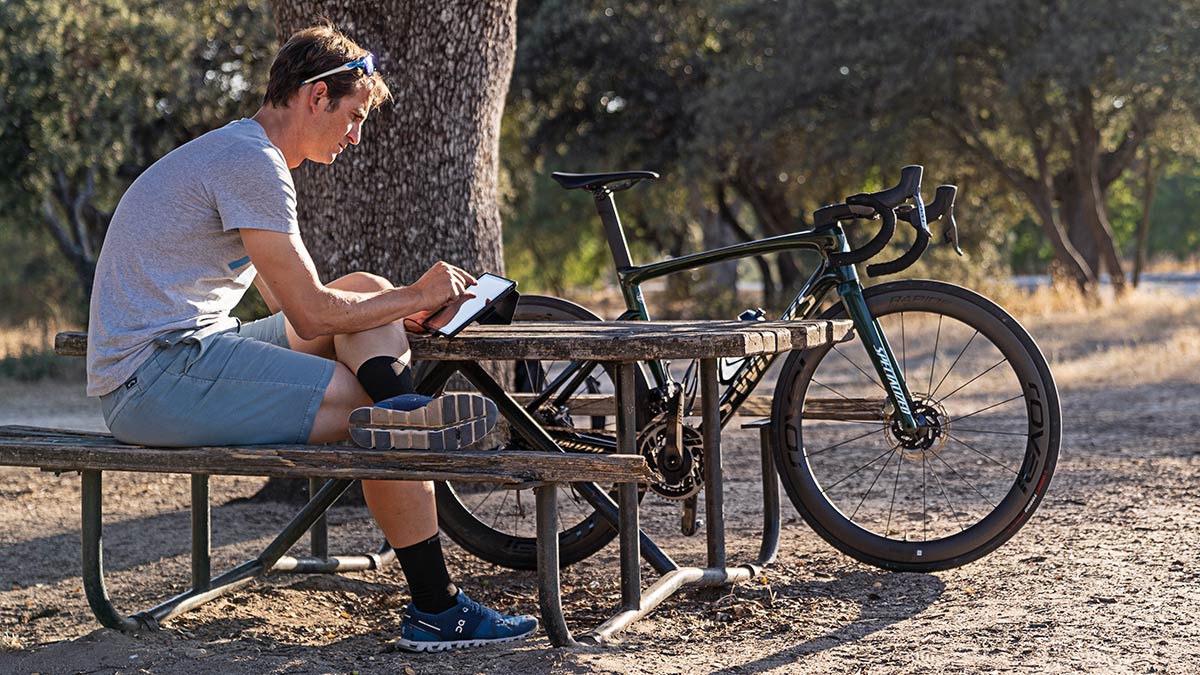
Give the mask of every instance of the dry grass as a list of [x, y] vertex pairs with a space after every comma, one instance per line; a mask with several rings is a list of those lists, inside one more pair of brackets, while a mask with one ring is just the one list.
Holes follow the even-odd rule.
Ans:
[[1194, 382], [1200, 363], [1200, 298], [1182, 296], [1166, 291], [1135, 290], [1118, 299], [1108, 298], [1099, 302], [1087, 301], [1072, 293], [1036, 292], [1023, 301], [1018, 297], [1002, 303], [1025, 324], [1049, 359], [1060, 387]]
[[0, 326], [0, 359], [45, 351], [53, 348], [55, 334], [64, 330], [78, 330], [78, 328], [54, 321], [31, 322], [18, 326]]

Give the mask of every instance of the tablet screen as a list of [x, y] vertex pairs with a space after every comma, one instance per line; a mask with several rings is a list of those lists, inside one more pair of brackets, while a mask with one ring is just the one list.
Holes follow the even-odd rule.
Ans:
[[487, 305], [509, 291], [515, 286], [516, 282], [488, 273], [478, 277], [477, 284], [468, 287], [467, 291], [473, 293], [475, 297], [465, 298], [449, 305], [425, 321], [425, 327], [434, 332], [449, 336], [454, 335], [484, 311]]

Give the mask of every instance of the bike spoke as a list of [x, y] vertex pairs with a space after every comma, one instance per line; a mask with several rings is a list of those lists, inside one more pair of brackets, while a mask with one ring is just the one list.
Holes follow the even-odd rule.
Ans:
[[969, 487], [973, 490], [990, 505], [994, 510], [998, 506], [994, 503], [985, 495], [968, 479], [956, 470], [939, 455], [935, 455], [936, 458]]
[[503, 509], [508, 499], [510, 490], [504, 490], [505, 493], [503, 498], [490, 526], [492, 529], [496, 529], [496, 525], [504, 512]]
[[934, 478], [950, 510], [951, 514], [960, 528], [960, 532], [966, 530], [962, 523], [958, 510], [953, 506], [948, 493], [943, 483], [935, 470], [930, 465], [929, 472]]
[[498, 486], [492, 488], [484, 497], [474, 508], [470, 509], [470, 512], [473, 514], [482, 508], [500, 488]]
[[902, 453], [897, 453], [899, 460], [897, 464], [897, 470], [894, 480], [892, 496], [888, 514], [887, 522], [885, 526], [884, 535], [886, 538], [890, 533], [890, 526], [893, 515], [900, 473], [904, 457]]
[[949, 394], [942, 398], [941, 401], [944, 402], [954, 395], [994, 369], [1007, 362], [1007, 358], [1004, 358], [967, 382], [957, 388]]
[[868, 467], [884, 457], [895, 451], [895, 448], [889, 447], [888, 449], [868, 462], [841, 479], [825, 488], [822, 488], [822, 493], [826, 494], [835, 487]]
[[928, 541], [927, 528], [928, 516], [927, 493], [927, 458], [922, 452], [922, 541]]
[[1015, 396], [1000, 402], [975, 411], [968, 414], [953, 418], [953, 422], [957, 422], [1006, 404], [1016, 400], [1024, 398], [1024, 394], [1019, 394]]
[[[852, 522], [855, 516], [867, 498], [880, 477], [890, 463], [891, 455], [889, 455], [887, 460], [874, 477], [854, 511], [849, 517]], [[893, 447], [890, 451], [890, 453], [898, 455]]]
[[938, 319], [937, 331], [935, 337], [935, 341], [933, 349], [927, 391], [932, 391], [932, 381], [936, 364], [938, 347], [940, 342], [940, 334], [944, 316], [939, 314]]
[[904, 322], [905, 312], [900, 313], [901, 330], [902, 362], [902, 372], [906, 377], [908, 373], [906, 355], [906, 341], [905, 320]]
[[932, 399], [953, 370], [979, 333], [977, 329], [963, 348], [953, 361], [950, 367], [939, 381], [938, 385], [929, 393], [929, 397]]
[[969, 444], [951, 434], [949, 438], [978, 454], [982, 457], [1008, 471], [1014, 475], [1018, 475], [1018, 471], [1011, 468], [1005, 464], [993, 458]]
[[867, 432], [855, 437], [848, 439], [814, 452], [806, 452], [806, 457], [810, 458], [821, 454], [828, 451], [879, 432], [886, 428], [886, 425], [882, 426], [879, 426]]
[[877, 381], [874, 377], [847, 356], [835, 345], [832, 350], [838, 354], [852, 366], [860, 372], [867, 380], [886, 393], [888, 393], [881, 383]]
[[832, 387], [816, 380], [814, 376], [812, 382], [820, 386], [834, 394], [844, 399], [849, 400], [852, 398], [838, 391]]
[[958, 433], [966, 432], [971, 433], [978, 433], [998, 435], [1004, 435], [1026, 437], [1030, 434], [1026, 432], [1015, 432], [980, 429], [966, 429], [955, 427], [953, 432]]

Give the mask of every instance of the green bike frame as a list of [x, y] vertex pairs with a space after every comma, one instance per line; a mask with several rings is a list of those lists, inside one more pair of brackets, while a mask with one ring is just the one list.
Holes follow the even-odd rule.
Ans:
[[[864, 342], [881, 381], [888, 383], [888, 397], [897, 412], [897, 419], [907, 431], [920, 426], [911, 413], [912, 400], [891, 348], [879, 324], [870, 314], [862, 294], [862, 288], [855, 266], [829, 266], [828, 253], [849, 251], [848, 242], [840, 223], [823, 227], [705, 251], [651, 264], [618, 266], [617, 275], [627, 309], [621, 320], [650, 320], [641, 287], [645, 282], [672, 274], [726, 261], [789, 250], [812, 250], [821, 254], [821, 262], [779, 319], [788, 320], [811, 317], [830, 291], [835, 289], [845, 304], [847, 312]], [[747, 357], [733, 376], [730, 385], [720, 396], [721, 421], [724, 426], [757, 385], [777, 355]], [[648, 364], [656, 383], [661, 386], [673, 380], [662, 361], [653, 361]], [[613, 256], [628, 259], [627, 247], [624, 256]]]

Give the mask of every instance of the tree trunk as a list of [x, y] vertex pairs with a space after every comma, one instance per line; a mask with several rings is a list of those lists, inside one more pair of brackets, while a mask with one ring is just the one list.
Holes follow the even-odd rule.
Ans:
[[[396, 101], [373, 112], [364, 127], [362, 143], [346, 152], [331, 166], [306, 163], [294, 171], [302, 236], [322, 276], [327, 281], [357, 270], [373, 272], [400, 284], [412, 283], [433, 263], [442, 259], [474, 273], [504, 272], [497, 182], [500, 120], [513, 66], [516, 43], [516, 0], [386, 0], [380, 3], [363, 0], [271, 0], [280, 42], [325, 15], [354, 41], [371, 51]], [[306, 489], [304, 480], [280, 487], [274, 478], [260, 491], [261, 499], [304, 499]]]
[[1148, 236], [1150, 225], [1150, 215], [1156, 192], [1157, 185], [1164, 162], [1159, 159], [1151, 146], [1146, 146], [1143, 174], [1142, 212], [1138, 227], [1132, 285], [1136, 288], [1139, 284], [1146, 260]]
[[1030, 195], [1043, 230], [1051, 242], [1055, 252], [1056, 261], [1062, 269], [1076, 284], [1083, 293], [1092, 294], [1098, 281], [1094, 270], [1074, 247], [1064, 229], [1047, 187], [1042, 193]]
[[272, 0], [280, 40], [324, 15], [373, 54], [397, 101], [374, 112], [364, 128], [363, 141], [329, 167], [307, 163], [295, 171], [300, 221], [307, 245], [319, 270], [330, 279], [358, 270], [376, 272], [398, 283], [411, 283], [433, 263], [443, 259], [475, 273], [503, 271], [497, 184], [500, 120], [512, 70], [516, 41], [515, 0], [386, 0], [323, 0], [316, 2]]
[[1068, 237], [1078, 253], [1093, 272], [1096, 282], [1100, 282], [1102, 266], [1099, 247], [1097, 245], [1093, 230], [1089, 223], [1084, 196], [1076, 179], [1073, 175], [1070, 180], [1064, 182], [1063, 187], [1059, 192], [1058, 197], [1060, 219], [1064, 221]]
[[1121, 261], [1116, 249], [1113, 232], [1107, 216], [1107, 207], [1099, 177], [1100, 135], [1095, 125], [1093, 96], [1090, 90], [1082, 89], [1077, 93], [1076, 127], [1077, 139], [1076, 154], [1074, 163], [1076, 183], [1081, 198], [1080, 207], [1081, 224], [1089, 228], [1101, 260], [1108, 272], [1115, 291], [1119, 295], [1126, 291], [1126, 279]]

